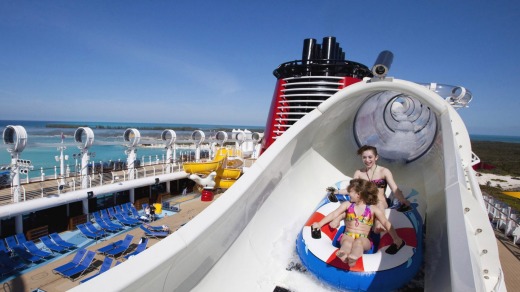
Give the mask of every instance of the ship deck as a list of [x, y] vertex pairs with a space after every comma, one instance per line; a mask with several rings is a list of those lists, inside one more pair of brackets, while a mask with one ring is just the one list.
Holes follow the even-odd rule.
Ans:
[[[73, 257], [77, 249], [68, 254], [49, 260], [35, 268], [22, 271], [22, 274], [9, 277], [7, 280], [0, 283], [0, 291], [66, 291], [80, 284], [80, 281], [96, 274], [105, 256], [97, 254], [92, 265], [97, 269], [92, 269], [74, 281], [53, 273], [53, 269], [70, 261]], [[150, 224], [155, 226], [166, 225], [174, 232], [206, 208], [212, 202], [204, 202], [200, 200], [200, 194], [197, 193], [184, 196], [177, 196], [173, 197], [170, 203], [179, 204], [181, 211], [171, 216], [165, 216]], [[133, 244], [134, 246], [138, 239], [144, 236], [144, 232], [138, 227], [129, 229], [110, 237], [105, 240], [98, 240], [89, 245], [84, 247], [88, 250], [94, 251], [110, 243], [123, 239], [128, 233], [134, 236]], [[156, 243], [161, 239], [149, 238], [147, 249]], [[121, 261], [123, 266], [125, 261], [121, 255], [117, 260]], [[217, 194], [215, 200], [221, 195]], [[152, 263], [155, 259], [151, 258]], [[94, 240], [86, 240], [91, 242]]]
[[[81, 176], [72, 174], [63, 178], [51, 176], [46, 176], [44, 181], [39, 178], [31, 178], [28, 183], [26, 178], [20, 178], [21, 190], [18, 202], [26, 201], [69, 192], [81, 189]], [[128, 179], [128, 170], [116, 170], [118, 171], [98, 172], [88, 176], [88, 186], [92, 187], [109, 184], [122, 182]], [[148, 177], [166, 173], [169, 167], [171, 172], [183, 171], [182, 164], [178, 164], [174, 165], [170, 164], [159, 163], [153, 164], [154, 163], [135, 168], [136, 178]], [[11, 187], [0, 189], [0, 206], [14, 203], [13, 192]], [[62, 183], [62, 179], [64, 183], [60, 191], [58, 186]]]
[[513, 243], [511, 239], [505, 236], [503, 232], [495, 230], [495, 235], [497, 239], [497, 243], [499, 251], [499, 255], [501, 264], [504, 274], [506, 286], [509, 291], [518, 291], [520, 288], [520, 247]]
[[[80, 284], [80, 280], [88, 277], [97, 273], [97, 269], [92, 270], [75, 281], [67, 279], [53, 273], [53, 269], [71, 260], [76, 250], [68, 254], [51, 259], [36, 267], [24, 270], [19, 274], [5, 279], [0, 282], [0, 291], [33, 291], [39, 289], [43, 291], [66, 291]], [[511, 291], [520, 289], [520, 247], [514, 243], [499, 230], [495, 230], [495, 234], [499, 251], [500, 260], [504, 275], [506, 286]], [[181, 212], [172, 216], [167, 216], [156, 221], [151, 225], [168, 225], [173, 232], [206, 208], [210, 203], [199, 200], [197, 195], [192, 194], [187, 196], [175, 196], [169, 201], [174, 204], [181, 203]], [[26, 200], [44, 197], [48, 194], [56, 193], [59, 179], [47, 179], [43, 182], [32, 181], [28, 184], [23, 184], [26, 194]], [[94, 251], [112, 242], [123, 239], [126, 234], [134, 234], [134, 241], [144, 235], [143, 231], [137, 227], [120, 232], [106, 240], [91, 243], [86, 248]], [[92, 180], [92, 184], [119, 182], [125, 179], [124, 170], [98, 175], [99, 181]], [[156, 175], [164, 172], [165, 166], [159, 164], [144, 166], [138, 169], [139, 177]], [[0, 190], [0, 205], [13, 204], [10, 188]], [[74, 184], [78, 182], [77, 178], [72, 176], [65, 178], [67, 185], [61, 192], [73, 191]], [[97, 254], [93, 266], [99, 267], [105, 257]], [[158, 239], [149, 239], [148, 248], [159, 241]], [[176, 166], [175, 171], [181, 170], [181, 166]]]

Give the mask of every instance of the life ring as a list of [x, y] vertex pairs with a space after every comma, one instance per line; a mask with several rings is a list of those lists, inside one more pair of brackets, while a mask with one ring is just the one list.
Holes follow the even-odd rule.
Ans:
[[298, 254], [304, 266], [319, 279], [337, 288], [348, 290], [375, 291], [389, 291], [397, 289], [403, 286], [411, 280], [419, 270], [422, 262], [423, 242], [422, 236], [423, 224], [422, 218], [417, 209], [418, 203], [414, 201], [412, 210], [401, 212], [396, 209], [386, 209], [385, 214], [395, 228], [397, 233], [405, 242], [405, 246], [395, 255], [390, 255], [385, 252], [394, 240], [386, 232], [371, 237], [374, 244], [374, 250], [364, 254], [352, 268], [341, 260], [335, 255], [339, 248], [338, 237], [344, 231], [343, 221], [339, 228], [332, 228], [327, 224], [321, 228], [321, 238], [317, 239], [311, 237], [311, 224], [317, 222], [337, 208], [346, 198], [337, 196], [339, 202], [331, 202], [326, 196], [320, 203], [316, 210], [307, 221], [298, 236], [296, 246]]

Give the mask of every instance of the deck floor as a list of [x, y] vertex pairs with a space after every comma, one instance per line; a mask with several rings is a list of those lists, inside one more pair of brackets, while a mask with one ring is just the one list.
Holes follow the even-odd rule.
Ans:
[[[53, 269], [70, 261], [77, 251], [75, 250], [68, 255], [49, 260], [44, 264], [36, 268], [22, 274], [16, 277], [10, 277], [10, 280], [0, 283], [0, 292], [25, 291], [33, 291], [40, 289], [39, 291], [66, 291], [80, 284], [81, 280], [97, 273], [99, 269], [92, 269], [74, 281], [52, 273]], [[188, 194], [190, 195], [174, 197], [171, 202], [180, 204], [181, 211], [171, 216], [164, 217], [151, 223], [151, 225], [168, 225], [173, 232], [193, 218], [213, 202], [204, 202], [200, 200], [200, 194]], [[94, 251], [110, 243], [121, 240], [128, 234], [134, 235], [133, 245], [135, 246], [139, 238], [144, 237], [144, 232], [138, 227], [137, 227], [108, 238], [108, 239], [95, 242], [91, 245], [84, 248]], [[93, 263], [94, 267], [99, 268], [105, 256], [97, 254]], [[147, 246], [149, 247], [158, 242], [159, 240], [150, 238]], [[124, 259], [118, 258], [119, 261], [124, 263]], [[215, 195], [215, 200], [221, 195]]]
[[497, 242], [501, 264], [504, 274], [504, 278], [506, 285], [508, 291], [520, 291], [520, 247], [514, 244], [511, 239], [504, 236], [503, 232], [495, 230], [495, 234], [497, 239]]

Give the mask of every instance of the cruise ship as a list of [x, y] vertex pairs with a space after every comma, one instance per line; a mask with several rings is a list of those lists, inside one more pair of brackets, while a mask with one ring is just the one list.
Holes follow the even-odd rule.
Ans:
[[[362, 145], [369, 144], [378, 147], [381, 164], [391, 169], [398, 184], [414, 207], [413, 211], [387, 210], [390, 221], [397, 226], [402, 218], [412, 218], [411, 213], [415, 214], [414, 228], [421, 231], [409, 247], [410, 259], [388, 268], [389, 273], [396, 268], [420, 267], [423, 276], [421, 289], [429, 291], [506, 291], [493, 230], [489, 223], [481, 192], [472, 167], [479, 159], [472, 153], [468, 131], [456, 110], [466, 107], [473, 95], [465, 87], [434, 83], [422, 84], [397, 78], [390, 75], [393, 53], [384, 50], [377, 58], [371, 68], [359, 63], [347, 60], [341, 47], [334, 37], [325, 37], [320, 45], [316, 39], [305, 39], [301, 60], [281, 64], [274, 72], [277, 81], [262, 143], [261, 154], [239, 180], [201, 213], [179, 229], [133, 258], [76, 287], [71, 291], [92, 291], [98, 289], [109, 291], [207, 291], [215, 289], [229, 291], [325, 291], [353, 290], [348, 284], [326, 282], [305, 257], [320, 252], [312, 248], [312, 238], [306, 235], [307, 222], [327, 196], [325, 188], [332, 185], [342, 188], [361, 164], [355, 152]], [[0, 210], [1, 218], [14, 218], [15, 223], [23, 220], [23, 215], [36, 209], [76, 204], [68, 210], [85, 210], [89, 196], [128, 190], [131, 203], [137, 201], [139, 188], [148, 188], [158, 180], [171, 190], [171, 183], [187, 177], [185, 172], [163, 171], [149, 176], [117, 181], [91, 189], [87, 182], [78, 190], [21, 203], [14, 203]], [[391, 278], [383, 271], [369, 272], [371, 278], [358, 286], [357, 290], [380, 291]], [[382, 255], [374, 265], [381, 267], [394, 258]], [[355, 276], [356, 271], [339, 271], [345, 275]], [[299, 249], [302, 244], [309, 248]]]

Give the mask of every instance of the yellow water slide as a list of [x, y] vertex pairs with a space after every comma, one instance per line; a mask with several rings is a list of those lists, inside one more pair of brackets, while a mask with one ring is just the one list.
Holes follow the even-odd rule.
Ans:
[[239, 157], [242, 151], [231, 148], [219, 148], [216, 152], [213, 161], [205, 162], [196, 162], [184, 163], [183, 167], [186, 173], [192, 174], [207, 175], [214, 171], [218, 174], [215, 176], [216, 188], [229, 188], [241, 176], [242, 172], [241, 166], [244, 164], [240, 159], [228, 159], [231, 157]]

